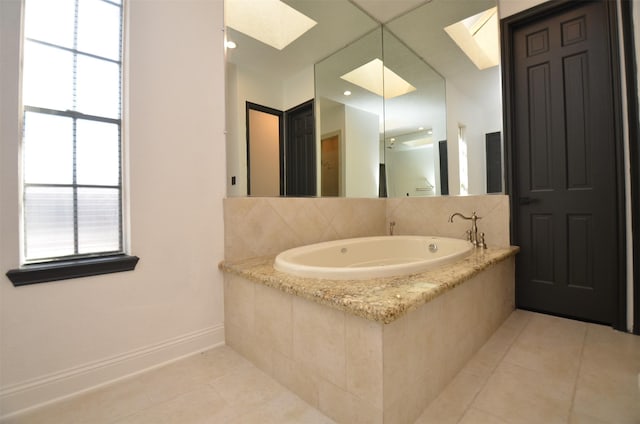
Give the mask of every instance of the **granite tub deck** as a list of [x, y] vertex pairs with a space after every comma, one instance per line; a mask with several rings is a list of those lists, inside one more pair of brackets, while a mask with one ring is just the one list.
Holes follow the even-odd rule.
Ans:
[[351, 423], [412, 423], [493, 333], [514, 308], [514, 258], [518, 247], [475, 249], [471, 255], [460, 260], [419, 274], [368, 280], [324, 280], [291, 276], [273, 269], [274, 256], [220, 263], [220, 267], [225, 273], [225, 334], [227, 344], [314, 406], [338, 422]]

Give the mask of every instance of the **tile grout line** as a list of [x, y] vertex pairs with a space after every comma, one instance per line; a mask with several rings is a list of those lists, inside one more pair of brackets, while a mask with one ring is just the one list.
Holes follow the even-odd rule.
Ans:
[[[469, 403], [464, 410], [460, 418], [455, 422], [459, 424], [464, 418], [467, 413], [472, 407], [478, 396], [485, 388], [490, 378], [494, 375], [495, 371], [502, 363], [507, 354], [510, 350], [513, 345], [516, 341], [522, 334], [529, 325], [532, 317], [528, 317], [526, 323], [513, 339], [508, 345], [504, 352], [500, 357], [495, 366], [491, 369], [491, 373], [487, 376], [481, 386], [475, 394]], [[492, 412], [483, 410], [484, 409], [478, 408], [483, 412], [495, 417]], [[514, 312], [518, 310], [515, 308]], [[496, 417], [501, 419], [500, 417]]]
[[574, 409], [575, 398], [577, 393], [578, 383], [583, 365], [584, 353], [586, 346], [587, 337], [589, 330], [589, 324], [587, 324], [585, 330], [583, 338], [582, 343], [579, 359], [579, 364], [574, 383], [572, 395], [568, 413], [567, 422], [569, 422]]

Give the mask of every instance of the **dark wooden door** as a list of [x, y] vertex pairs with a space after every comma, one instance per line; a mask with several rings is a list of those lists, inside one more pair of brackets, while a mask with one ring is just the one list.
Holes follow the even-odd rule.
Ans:
[[515, 28], [512, 34], [513, 50], [513, 150], [514, 242], [521, 246], [516, 268], [516, 302], [519, 307], [596, 322], [611, 323], [615, 321], [617, 289], [623, 274], [619, 266], [620, 242], [617, 188], [618, 179], [612, 69], [607, 5], [603, 1], [587, 2], [581, 1]]
[[440, 182], [441, 195], [449, 195], [448, 172], [448, 156], [447, 141], [443, 140], [438, 142], [439, 154]]
[[486, 175], [487, 193], [502, 193], [502, 159], [501, 136], [501, 132], [494, 132], [485, 134], [486, 142]]
[[316, 182], [316, 156], [315, 123], [313, 107], [313, 101], [309, 101], [285, 112], [285, 118], [287, 131], [285, 138], [285, 196], [315, 196], [317, 191]]

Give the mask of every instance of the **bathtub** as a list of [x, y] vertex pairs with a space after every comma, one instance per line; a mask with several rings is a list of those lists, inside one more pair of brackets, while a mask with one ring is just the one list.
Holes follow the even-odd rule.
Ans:
[[472, 244], [465, 240], [451, 238], [428, 236], [375, 236], [338, 240], [308, 245], [286, 250], [275, 257], [274, 268], [278, 271], [301, 277], [340, 280], [358, 280], [418, 273], [459, 259], [469, 254], [473, 249]]

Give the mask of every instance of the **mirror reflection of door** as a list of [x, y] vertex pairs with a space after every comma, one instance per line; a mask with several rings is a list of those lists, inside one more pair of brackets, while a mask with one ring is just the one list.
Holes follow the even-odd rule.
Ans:
[[283, 139], [282, 123], [283, 119], [281, 111], [247, 102], [247, 144], [248, 196], [280, 196], [282, 191], [281, 162], [281, 154]]
[[285, 181], [284, 196], [315, 196], [317, 192], [316, 169], [316, 149], [314, 103], [312, 99], [295, 107], [284, 112], [286, 128], [284, 147], [284, 155], [285, 159], [284, 166]]
[[340, 137], [338, 133], [326, 136], [322, 138], [321, 143], [321, 196], [339, 196], [340, 168]]

